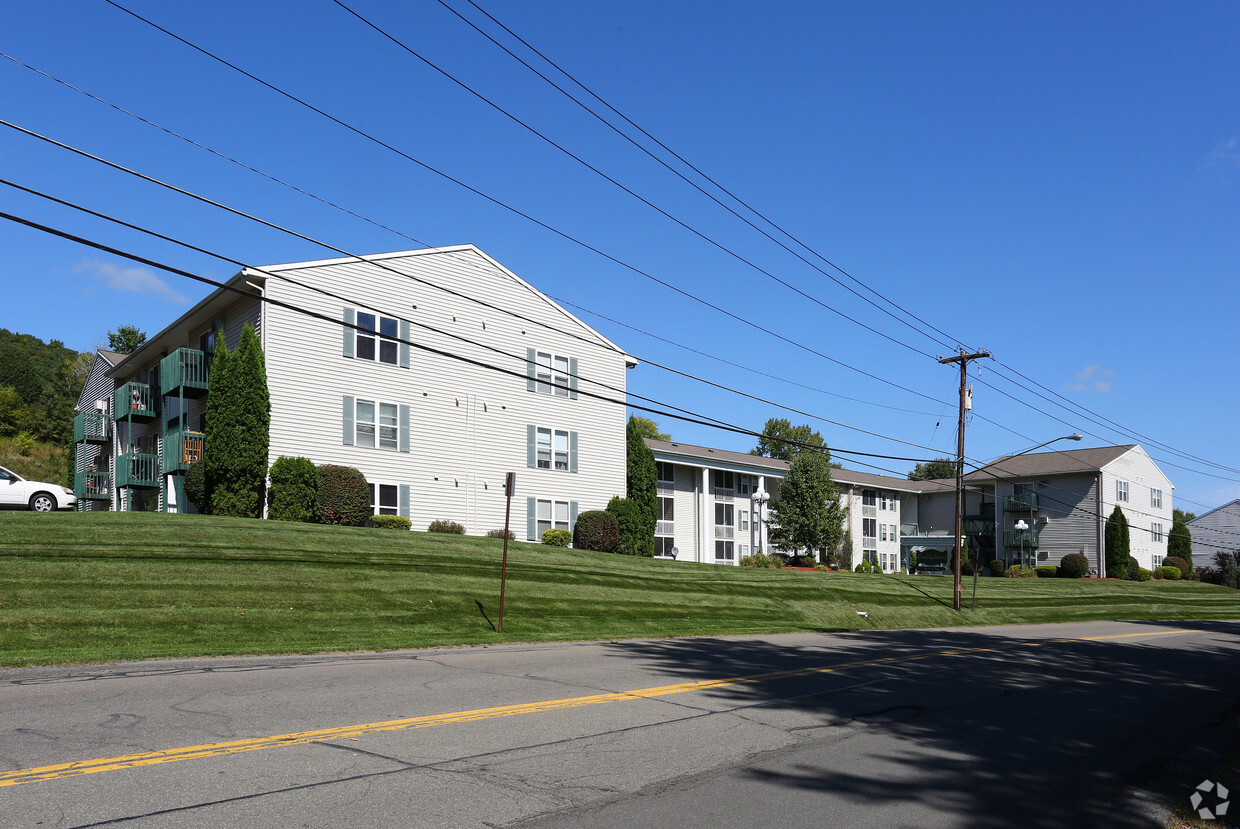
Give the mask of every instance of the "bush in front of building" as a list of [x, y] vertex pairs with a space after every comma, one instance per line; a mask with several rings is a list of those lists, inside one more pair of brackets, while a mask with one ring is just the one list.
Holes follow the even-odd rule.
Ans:
[[449, 520], [437, 519], [430, 523], [426, 532], [435, 533], [462, 535], [465, 535], [465, 527], [457, 522]]
[[1142, 582], [1150, 581], [1151, 576], [1151, 571], [1147, 569], [1143, 568], [1139, 568], [1138, 577], [1137, 581]]
[[1179, 569], [1175, 567], [1170, 567], [1164, 565], [1154, 569], [1152, 577], [1157, 580], [1178, 580], [1182, 577]]
[[573, 539], [573, 535], [570, 530], [557, 528], [544, 531], [541, 540], [545, 545], [563, 548], [567, 548]]
[[406, 517], [397, 515], [373, 515], [370, 520], [371, 525], [377, 528], [410, 531], [412, 525], [410, 519]]
[[1128, 559], [1127, 569], [1124, 578], [1127, 580], [1135, 581], [1139, 580], [1140, 563], [1138, 561], [1135, 557], [1130, 556]]
[[509, 541], [516, 541], [515, 535], [512, 531], [500, 528], [489, 530], [485, 537], [502, 540], [506, 538]]
[[1010, 578], [1037, 578], [1038, 575], [1034, 568], [1027, 565], [1011, 565], [1005, 572], [1005, 577]]
[[[877, 568], [867, 559], [856, 565], [853, 572], [864, 573], [873, 573]], [[878, 572], [882, 572], [880, 568]]]
[[1034, 568], [1036, 573], [1039, 578], [1055, 578], [1058, 574], [1058, 568], [1053, 565], [1039, 565]]
[[1164, 566], [1177, 568], [1181, 574], [1180, 578], [1186, 578], [1186, 574], [1192, 574], [1191, 566], [1186, 560], [1178, 556], [1168, 556], [1163, 560], [1162, 565]]
[[347, 526], [363, 526], [371, 516], [370, 491], [364, 476], [355, 468], [336, 465], [324, 465], [318, 467], [321, 482], [315, 516], [317, 523]]
[[618, 530], [618, 542], [612, 551], [619, 554], [650, 557], [654, 556], [653, 532], [647, 532], [646, 521], [647, 516], [643, 506], [635, 499], [616, 496], [609, 501], [606, 511], [615, 517]]
[[1063, 557], [1059, 566], [1058, 573], [1059, 577], [1068, 578], [1081, 578], [1087, 575], [1090, 569], [1088, 558], [1082, 554], [1068, 554]]
[[199, 513], [209, 514], [211, 510], [207, 493], [205, 467], [201, 460], [192, 464], [187, 468], [184, 478], [184, 486], [187, 499], [192, 503]]
[[746, 567], [782, 569], [784, 566], [784, 560], [779, 556], [760, 553], [756, 553], [751, 555], [747, 555], [741, 558], [740, 565]]
[[991, 575], [1001, 577], [1005, 575], [1007, 568], [1006, 563], [1004, 560], [996, 558], [990, 562], [990, 567]]
[[577, 549], [612, 553], [619, 542], [619, 527], [615, 514], [602, 510], [583, 511], [578, 517], [573, 534], [573, 546]]
[[269, 471], [270, 483], [267, 493], [269, 519], [313, 523], [321, 483], [320, 472], [309, 459], [302, 457], [293, 458], [281, 456], [273, 463]]

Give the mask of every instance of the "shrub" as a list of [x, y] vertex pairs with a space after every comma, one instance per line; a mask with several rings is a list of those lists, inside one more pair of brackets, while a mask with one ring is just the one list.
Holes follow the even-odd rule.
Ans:
[[855, 572], [862, 573], [870, 573], [874, 572], [874, 565], [867, 559], [856, 565]]
[[1178, 568], [1164, 565], [1156, 568], [1153, 573], [1153, 578], [1157, 579], [1176, 580], [1180, 580], [1181, 574]]
[[784, 566], [784, 562], [781, 557], [773, 555], [766, 555], [762, 553], [756, 553], [741, 558], [741, 566], [746, 567], [767, 568], [780, 569]]
[[1005, 572], [1005, 577], [1010, 578], [1037, 578], [1038, 574], [1033, 568], [1027, 565], [1011, 565]]
[[1082, 554], [1070, 554], [1063, 557], [1060, 564], [1059, 571], [1059, 576], [1066, 578], [1081, 578], [1087, 575], [1090, 569], [1088, 558]]
[[964, 558], [961, 562], [961, 570], [962, 576], [972, 576], [974, 572], [974, 563], [972, 559]]
[[573, 539], [572, 532], [566, 529], [549, 529], [543, 532], [541, 540], [543, 544], [556, 547], [567, 548]]
[[997, 558], [990, 563], [991, 573], [994, 576], [1005, 576], [1007, 568], [1005, 561]]
[[1143, 568], [1139, 568], [1138, 577], [1137, 581], [1142, 582], [1150, 581], [1151, 576], [1151, 571], [1147, 569]]
[[617, 522], [618, 540], [612, 552], [626, 555], [643, 556], [653, 556], [653, 534], [646, 532], [646, 515], [640, 503], [633, 499], [616, 496], [609, 501], [606, 511], [614, 516]]
[[410, 519], [403, 516], [395, 515], [374, 515], [370, 520], [371, 525], [377, 528], [409, 531], [412, 525]]
[[501, 529], [492, 529], [487, 532], [486, 537], [496, 539], [506, 539], [510, 541], [515, 541], [515, 534], [510, 530]]
[[185, 472], [184, 483], [186, 496], [200, 514], [210, 514], [210, 505], [207, 496], [205, 469], [203, 462], [199, 461], [190, 465]]
[[573, 545], [576, 549], [609, 552], [614, 551], [619, 541], [619, 526], [616, 518], [612, 513], [601, 510], [584, 511], [578, 516], [573, 537]]
[[1163, 560], [1162, 565], [1168, 567], [1174, 567], [1180, 571], [1180, 578], [1188, 578], [1192, 571], [1191, 566], [1184, 558], [1177, 556], [1168, 556]]
[[787, 562], [788, 566], [807, 568], [814, 568], [817, 564], [816, 558], [812, 555], [794, 555], [789, 557]]
[[303, 457], [293, 458], [281, 456], [271, 467], [269, 474], [271, 483], [268, 493], [268, 519], [302, 522], [313, 522], [321, 483], [319, 471], [309, 459]]
[[370, 491], [365, 479], [361, 472], [354, 468], [335, 465], [318, 466], [321, 482], [315, 516], [318, 523], [348, 526], [363, 526], [371, 516]]
[[1128, 559], [1127, 569], [1124, 577], [1126, 580], [1137, 581], [1139, 578], [1140, 565], [1138, 561], [1135, 557], [1130, 556]]
[[826, 572], [834, 571], [834, 568], [824, 563], [820, 563], [815, 566], [814, 570]]
[[454, 521], [441, 519], [435, 519], [428, 527], [427, 531], [433, 533], [452, 534], [461, 535], [465, 534], [465, 530], [464, 526]]
[[1039, 578], [1052, 578], [1057, 576], [1058, 572], [1058, 568], [1053, 565], [1040, 565], [1033, 568]]

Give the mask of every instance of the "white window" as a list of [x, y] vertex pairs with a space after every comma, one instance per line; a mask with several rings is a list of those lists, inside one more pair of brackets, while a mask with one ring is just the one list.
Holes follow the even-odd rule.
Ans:
[[889, 502], [888, 493], [884, 491], [881, 493], [880, 504], [880, 509], [887, 510], [889, 507]]
[[1126, 481], [1116, 480], [1116, 501], [1129, 502], [1129, 483]]
[[569, 432], [565, 430], [555, 430], [548, 428], [538, 428], [536, 449], [537, 461], [537, 468], [566, 471], [570, 470], [569, 457]]
[[1152, 566], [1155, 568], [1162, 566], [1164, 560], [1164, 556], [1154, 555], [1152, 557]]
[[569, 396], [570, 389], [569, 378], [569, 358], [546, 352], [536, 352], [536, 384], [535, 389], [538, 393], [565, 397]]
[[869, 541], [873, 541], [877, 536], [877, 523], [876, 519], [868, 518], [862, 518], [863, 532], [863, 538]]
[[727, 503], [715, 503], [715, 524], [718, 526], [733, 526], [734, 512], [734, 508], [733, 504]]
[[674, 483], [674, 465], [667, 462], [656, 462], [657, 478], [659, 482], [671, 484]]
[[399, 449], [399, 425], [397, 404], [358, 399], [356, 403], [355, 432], [355, 445], [366, 447], [376, 447], [386, 449]]
[[372, 515], [399, 515], [398, 486], [390, 484], [380, 484], [368, 483]]
[[1151, 524], [1151, 529], [1150, 533], [1152, 542], [1163, 542], [1163, 524], [1155, 522]]
[[739, 555], [743, 558], [748, 555], [748, 545], [744, 544], [739, 544]]
[[885, 542], [887, 539], [887, 526], [885, 523], [880, 525], [880, 540]]
[[1162, 507], [1162, 493], [1161, 489], [1151, 489], [1150, 492], [1151, 507], [1161, 509]]
[[738, 478], [738, 493], [743, 496], [747, 496], [751, 494], [753, 477], [746, 475], [740, 475]]
[[395, 365], [398, 360], [398, 351], [396, 339], [398, 335], [398, 323], [396, 319], [378, 316], [371, 314], [358, 312], [356, 320], [358, 328], [356, 332], [356, 345], [354, 354], [357, 359], [374, 360]]
[[749, 528], [749, 512], [746, 510], [739, 510], [739, 529], [746, 532]]
[[569, 505], [567, 501], [540, 500], [536, 503], [536, 525], [537, 531], [536, 538], [541, 539], [544, 532], [551, 529], [559, 529], [572, 530], [569, 526]]
[[730, 561], [734, 559], [734, 542], [730, 541], [716, 540], [715, 545], [715, 556], [716, 560], [725, 561]]
[[673, 556], [673, 551], [675, 548], [674, 537], [658, 536], [655, 539], [655, 544], [654, 548], [656, 556]]
[[876, 491], [867, 489], [862, 491], [862, 500], [863, 506], [876, 506]]

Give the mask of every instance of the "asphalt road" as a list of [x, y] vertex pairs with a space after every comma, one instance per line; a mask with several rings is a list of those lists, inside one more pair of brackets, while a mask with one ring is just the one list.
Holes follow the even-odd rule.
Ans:
[[574, 827], [846, 827], [1160, 826], [1156, 797], [1142, 797], [1145, 788], [1188, 794], [1199, 781], [1173, 762], [1179, 752], [1210, 736], [1209, 725], [1240, 697], [1240, 623], [1118, 623], [519, 646], [318, 657], [175, 661], [54, 669], [0, 671], [0, 827], [471, 826]]

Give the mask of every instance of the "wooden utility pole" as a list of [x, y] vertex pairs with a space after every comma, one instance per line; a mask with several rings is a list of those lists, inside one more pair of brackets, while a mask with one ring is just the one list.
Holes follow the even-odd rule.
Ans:
[[497, 632], [503, 634], [504, 605], [506, 582], [506, 567], [507, 559], [511, 502], [515, 487], [515, 473], [509, 472], [506, 476], [505, 485], [506, 507], [503, 548], [500, 601], [499, 605], [498, 628]]
[[966, 354], [963, 348], [957, 355], [950, 357], [939, 357], [939, 362], [944, 364], [959, 363], [960, 370], [958, 438], [956, 469], [955, 542], [955, 554], [953, 608], [957, 611], [962, 611], [962, 527], [964, 504], [963, 472], [964, 466], [965, 428], [965, 415], [967, 407], [967, 365], [969, 361], [990, 357], [990, 353], [984, 350], [971, 354]]

